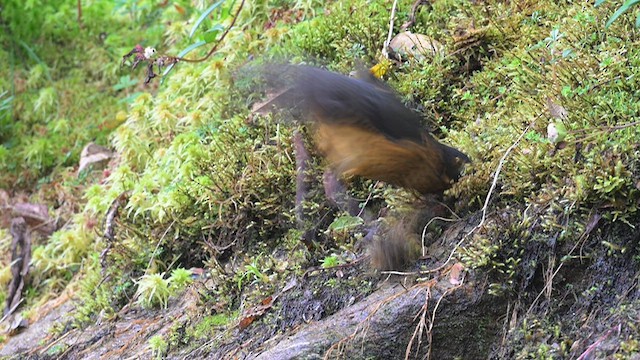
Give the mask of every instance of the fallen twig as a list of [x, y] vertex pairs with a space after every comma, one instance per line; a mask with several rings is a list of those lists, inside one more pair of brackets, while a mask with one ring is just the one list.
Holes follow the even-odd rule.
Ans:
[[[577, 359], [578, 360], [585, 360], [591, 358], [592, 353], [593, 353], [600, 344], [609, 337], [615, 328], [610, 328], [606, 333], [601, 336], [584, 351]], [[618, 330], [619, 332], [620, 330], [620, 325], [617, 326]]]
[[405, 31], [409, 28], [414, 25], [416, 16], [416, 14], [421, 5], [427, 4], [431, 5], [430, 4], [428, 0], [416, 0], [412, 6], [411, 12], [410, 12], [409, 16], [408, 21], [403, 24], [400, 29], [401, 31]]
[[387, 38], [383, 45], [382, 54], [385, 58], [389, 59], [389, 54], [388, 50], [391, 40], [393, 33], [394, 22], [397, 4], [397, 0], [394, 0], [390, 18], [389, 29]]
[[441, 302], [445, 297], [449, 293], [456, 290], [462, 286], [463, 282], [461, 284], [449, 289], [445, 290], [443, 294], [439, 298], [434, 307], [427, 332], [429, 340], [429, 346], [427, 355], [427, 359], [430, 359], [432, 349], [433, 329], [435, 322], [435, 316]]
[[113, 246], [113, 242], [115, 241], [115, 221], [117, 217], [119, 209], [128, 198], [130, 191], [125, 191], [118, 196], [112, 203], [109, 208], [105, 217], [104, 233], [103, 236], [107, 241], [107, 245], [100, 255], [100, 262], [103, 275], [107, 265], [106, 260], [109, 253]]
[[444, 268], [450, 262], [457, 250], [467, 238], [473, 234], [478, 229], [484, 225], [489, 202], [497, 184], [497, 182], [499, 175], [508, 155], [512, 152], [529, 130], [534, 123], [541, 115], [539, 115], [526, 127], [518, 137], [506, 151], [501, 158], [494, 174], [491, 186], [487, 194], [482, 210], [482, 216], [481, 221], [462, 237], [462, 239], [454, 246], [447, 259], [443, 264], [433, 269], [420, 272], [423, 274], [436, 272]]
[[175, 224], [177, 220], [174, 219], [164, 232], [160, 239], [159, 239], [153, 252], [151, 255], [147, 268], [145, 270], [144, 274], [146, 275], [151, 267], [152, 264], [160, 245], [169, 231], [173, 226]]
[[25, 286], [25, 282], [29, 269], [31, 258], [31, 240], [26, 222], [23, 217], [13, 218], [11, 223], [10, 232], [13, 238], [11, 246], [11, 264], [10, 268], [12, 277], [8, 287], [7, 301], [5, 311], [5, 315], [11, 314], [23, 300], [22, 294]]

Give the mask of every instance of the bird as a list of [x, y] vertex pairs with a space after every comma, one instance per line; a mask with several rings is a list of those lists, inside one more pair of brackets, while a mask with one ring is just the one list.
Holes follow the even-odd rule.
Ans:
[[352, 77], [310, 66], [300, 65], [272, 65], [265, 71], [268, 86], [279, 88], [279, 95], [273, 103], [278, 108], [289, 108], [310, 127], [316, 148], [326, 159], [331, 169], [342, 178], [360, 177], [380, 181], [415, 192], [420, 195], [439, 194], [450, 188], [460, 177], [465, 164], [470, 162], [469, 157], [462, 152], [435, 139], [421, 124], [420, 116], [405, 106], [392, 89], [366, 71], [364, 76]]

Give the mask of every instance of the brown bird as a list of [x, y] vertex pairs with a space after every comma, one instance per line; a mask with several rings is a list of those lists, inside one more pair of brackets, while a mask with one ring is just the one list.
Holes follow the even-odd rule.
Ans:
[[345, 177], [359, 176], [374, 180], [378, 180], [415, 191], [421, 194], [440, 193], [449, 188], [459, 178], [463, 165], [470, 161], [466, 155], [456, 149], [438, 142], [421, 126], [419, 116], [403, 105], [391, 89], [369, 74], [363, 79], [354, 78], [308, 66], [272, 66], [267, 71], [269, 85], [288, 88], [276, 100], [276, 106], [296, 109], [311, 126], [317, 148], [324, 155], [335, 172]]

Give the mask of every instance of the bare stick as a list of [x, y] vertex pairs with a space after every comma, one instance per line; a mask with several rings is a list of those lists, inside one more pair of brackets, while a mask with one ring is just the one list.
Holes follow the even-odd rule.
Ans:
[[105, 217], [105, 221], [104, 228], [105, 228], [103, 237], [107, 240], [107, 245], [103, 250], [100, 255], [100, 261], [103, 275], [106, 270], [107, 264], [107, 258], [113, 246], [115, 239], [115, 222], [118, 215], [118, 210], [122, 207], [124, 202], [127, 201], [131, 191], [124, 191], [113, 201], [109, 208]]
[[77, 0], [77, 21], [80, 29], [84, 28], [83, 27], [82, 18], [82, 7], [81, 0]]
[[1, 323], [14, 312], [21, 303], [24, 302], [24, 298], [22, 298], [11, 308], [10, 308], [0, 320], [0, 324]]
[[495, 172], [491, 186], [487, 194], [482, 211], [482, 217], [480, 222], [475, 227], [465, 234], [459, 242], [455, 245], [446, 261], [441, 265], [433, 269], [422, 272], [423, 273], [430, 273], [438, 271], [445, 267], [450, 261], [459, 247], [461, 246], [464, 241], [478, 229], [483, 226], [486, 219], [486, 215], [489, 202], [497, 184], [498, 178], [505, 161], [508, 156], [515, 148], [528, 131], [539, 116], [528, 125], [510, 147], [505, 152], [501, 158]]
[[389, 58], [388, 48], [391, 41], [391, 38], [393, 34], [393, 30], [395, 15], [397, 4], [397, 0], [394, 0], [394, 1], [390, 18], [389, 29], [387, 38], [383, 45], [382, 54], [385, 58]]
[[452, 219], [441, 217], [433, 217], [433, 218], [429, 220], [425, 226], [424, 225], [421, 237], [422, 255], [422, 257], [426, 256], [426, 248], [425, 243], [426, 233], [427, 229], [432, 222], [436, 220], [439, 220], [447, 222], [456, 222], [460, 220], [459, 218], [457, 219]]
[[409, 28], [414, 25], [417, 11], [421, 5], [428, 4], [430, 5], [428, 1], [426, 0], [416, 0], [413, 5], [410, 13], [408, 21], [403, 24], [400, 29], [401, 31], [405, 31]]
[[214, 53], [225, 38], [229, 32], [233, 27], [240, 13], [244, 6], [245, 0], [242, 0], [239, 6], [231, 23], [227, 28], [218, 41], [210, 51], [203, 58], [197, 59], [189, 59], [179, 57], [175, 58], [181, 61], [189, 62], [193, 63], [202, 62], [206, 60]]
[[449, 293], [454, 291], [458, 289], [462, 286], [462, 282], [461, 284], [452, 288], [445, 290], [443, 294], [439, 298], [436, 303], [433, 310], [432, 314], [427, 331], [427, 334], [429, 342], [429, 346], [427, 356], [427, 360], [430, 359], [431, 355], [433, 339], [433, 328], [435, 321], [436, 313], [441, 302], [445, 297]]
[[167, 228], [161, 237], [158, 241], [154, 250], [151, 256], [147, 267], [145, 270], [145, 274], [147, 274], [149, 269], [150, 269], [158, 249], [160, 245], [169, 231], [173, 226], [176, 222], [176, 220], [173, 220], [172, 222]]
[[[609, 337], [615, 328], [610, 328], [605, 334], [601, 336], [584, 351], [577, 359], [578, 360], [584, 360], [590, 358], [593, 353], [601, 343]], [[620, 331], [620, 325], [618, 325], [618, 331]]]

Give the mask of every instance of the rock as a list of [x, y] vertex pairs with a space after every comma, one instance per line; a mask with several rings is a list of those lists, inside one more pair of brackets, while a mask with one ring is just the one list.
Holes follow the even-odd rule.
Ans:
[[23, 203], [16, 203], [12, 208], [14, 217], [22, 217], [30, 228], [44, 234], [52, 234], [56, 229], [56, 225], [52, 218], [49, 215], [47, 206], [43, 204]]
[[[352, 358], [403, 359], [408, 347], [410, 358], [420, 358], [430, 352], [432, 359], [473, 358], [486, 358], [490, 347], [486, 345], [500, 336], [500, 324], [496, 320], [505, 304], [495, 299], [482, 302], [482, 286], [474, 282], [454, 287], [445, 278], [438, 282], [433, 281], [406, 289], [398, 284], [383, 287], [366, 298], [324, 319], [302, 325], [289, 333], [266, 343], [248, 355], [245, 359], [293, 359]], [[412, 345], [408, 344], [418, 325], [417, 319], [425, 308], [429, 311], [426, 316], [431, 317], [437, 307], [437, 317], [430, 335], [417, 335]], [[491, 319], [490, 325], [479, 325], [478, 319], [464, 314], [472, 313], [478, 307], [487, 319]]]
[[430, 58], [438, 54], [443, 54], [444, 50], [443, 46], [435, 40], [425, 35], [419, 34], [414, 34], [409, 31], [405, 31], [395, 36], [391, 41], [389, 45], [390, 50], [398, 59], [405, 58], [413, 58], [417, 60], [422, 60], [428, 57]]
[[91, 166], [95, 169], [101, 169], [105, 167], [109, 160], [113, 157], [113, 153], [108, 149], [104, 147], [91, 142], [82, 150], [79, 164], [78, 175], [84, 170]]

